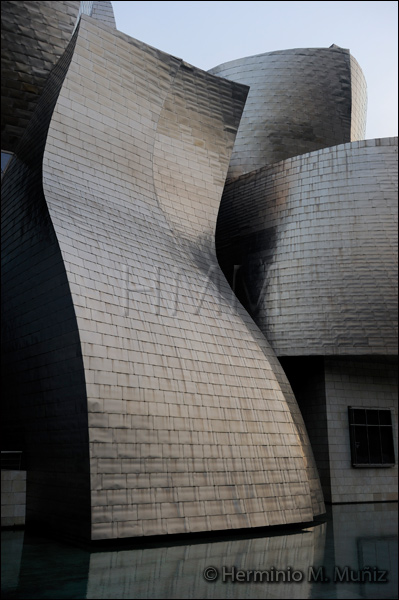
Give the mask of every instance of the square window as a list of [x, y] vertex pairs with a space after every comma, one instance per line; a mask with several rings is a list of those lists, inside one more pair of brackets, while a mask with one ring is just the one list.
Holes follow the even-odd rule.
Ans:
[[395, 459], [393, 439], [393, 433], [391, 413], [390, 409], [371, 409], [348, 407], [352, 464], [353, 467], [386, 467], [395, 465]]

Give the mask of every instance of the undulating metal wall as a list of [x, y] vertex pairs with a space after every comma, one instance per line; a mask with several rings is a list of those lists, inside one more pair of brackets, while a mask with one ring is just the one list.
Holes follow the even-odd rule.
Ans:
[[82, 16], [77, 46], [49, 128], [43, 167], [44, 192], [63, 255], [79, 327], [87, 386], [91, 468], [92, 534], [93, 539], [250, 527], [308, 520], [324, 508], [317, 475], [301, 417], [281, 368], [260, 331], [234, 298], [218, 266], [213, 242], [216, 219], [235, 134], [247, 91], [243, 86], [217, 78]]

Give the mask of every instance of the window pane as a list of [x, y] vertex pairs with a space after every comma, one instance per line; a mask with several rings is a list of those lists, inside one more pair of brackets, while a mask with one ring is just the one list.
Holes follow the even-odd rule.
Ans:
[[353, 426], [354, 438], [354, 442], [355, 458], [354, 462], [360, 464], [368, 464], [369, 462], [368, 442], [367, 433], [367, 427], [361, 426]]
[[379, 423], [378, 415], [379, 411], [377, 410], [367, 410], [366, 412], [367, 420], [367, 424], [372, 425], [378, 425]]
[[391, 411], [389, 410], [379, 410], [379, 420], [381, 425], [391, 425]]
[[380, 432], [379, 427], [369, 427], [368, 430], [369, 449], [370, 463], [373, 464], [382, 464], [382, 458], [380, 438]]
[[391, 466], [395, 464], [395, 455], [393, 439], [393, 430], [391, 420], [391, 411], [388, 409], [382, 409], [360, 408], [348, 407], [348, 411], [350, 430], [350, 435], [352, 466], [358, 466], [362, 467], [371, 466]]
[[395, 462], [394, 447], [393, 442], [392, 429], [387, 427], [381, 429], [381, 441], [382, 451], [383, 463], [390, 464], [394, 464]]
[[350, 409], [350, 413], [352, 413], [352, 423], [359, 424], [366, 424], [366, 410], [364, 409]]

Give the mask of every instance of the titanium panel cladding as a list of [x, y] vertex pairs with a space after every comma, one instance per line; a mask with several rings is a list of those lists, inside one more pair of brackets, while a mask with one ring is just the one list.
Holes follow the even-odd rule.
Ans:
[[233, 280], [234, 263], [241, 266], [240, 300], [249, 309], [278, 356], [301, 355], [397, 355], [397, 137], [354, 142], [292, 158], [233, 180], [226, 187], [219, 216], [217, 236], [219, 260], [229, 280]]
[[[4, 223], [12, 236], [23, 236], [23, 244], [13, 246], [5, 257], [12, 275], [23, 288], [26, 265], [19, 252], [47, 236], [52, 242], [59, 270], [53, 276], [64, 277], [65, 288], [60, 297], [59, 323], [49, 322], [46, 330], [56, 338], [64, 326], [62, 307], [75, 315], [66, 317], [73, 331], [76, 377], [79, 388], [79, 409], [87, 404], [87, 413], [80, 411], [80, 449], [87, 458], [80, 479], [87, 512], [87, 484], [90, 488], [91, 538], [96, 539], [230, 529], [308, 521], [325, 510], [320, 486], [302, 417], [281, 366], [261, 332], [233, 295], [217, 263], [214, 238], [218, 210], [235, 136], [247, 93], [247, 87], [211, 75], [133, 39], [83, 13], [69, 67], [62, 68], [50, 113], [46, 94], [32, 121], [46, 141], [44, 154], [37, 152], [29, 164], [30, 178], [21, 177], [19, 161], [12, 162], [5, 175], [11, 209]], [[58, 440], [56, 423], [63, 423], [63, 414], [73, 415], [75, 398], [73, 391], [60, 402], [57, 387], [49, 387], [45, 375], [55, 354], [43, 351], [37, 385], [45, 388], [48, 408], [41, 413], [48, 455], [28, 444], [38, 468], [51, 459], [56, 472]], [[16, 348], [37, 323], [26, 316], [18, 322], [24, 303], [13, 315], [25, 332], [10, 326]], [[73, 522], [75, 533], [86, 520], [77, 503], [71, 511], [66, 502], [63, 523]], [[55, 496], [50, 494], [47, 506], [34, 503], [30, 518], [47, 522]], [[26, 370], [27, 361], [36, 360], [34, 343], [23, 356], [15, 357], [16, 377]], [[16, 216], [24, 206], [40, 229], [18, 227]], [[37, 478], [37, 498], [49, 487], [48, 477]], [[21, 412], [21, 424], [29, 432], [33, 405], [27, 413]], [[34, 137], [21, 141], [20, 151], [27, 154]], [[36, 254], [38, 275], [46, 266]], [[42, 231], [38, 206], [47, 217]], [[46, 284], [53, 290], [51, 271]], [[87, 397], [81, 394], [83, 378]]]
[[79, 10], [80, 1], [50, 1], [46, 2], [34, 1], [3, 1], [1, 5], [1, 36], [2, 46], [1, 103], [1, 146], [2, 150], [14, 152], [32, 116], [51, 70], [63, 54], [70, 40], [76, 21]]
[[357, 140], [364, 137], [367, 95], [365, 79], [357, 62], [352, 60], [348, 50], [333, 45], [329, 48], [283, 50], [244, 58], [220, 65], [210, 70], [213, 74], [251, 86], [238, 132], [227, 177], [234, 177], [291, 157], [323, 148]]

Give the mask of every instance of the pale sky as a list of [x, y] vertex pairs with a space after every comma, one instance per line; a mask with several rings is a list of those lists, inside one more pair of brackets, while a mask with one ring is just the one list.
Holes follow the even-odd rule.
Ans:
[[118, 29], [129, 35], [205, 70], [230, 60], [276, 50], [295, 48], [329, 47], [333, 44], [349, 49], [360, 65], [366, 78], [368, 89], [368, 113], [366, 138], [398, 136], [398, 3], [394, 1], [325, 1], [319, 2], [277, 1], [112, 1]]

